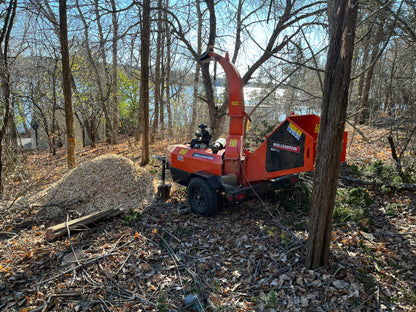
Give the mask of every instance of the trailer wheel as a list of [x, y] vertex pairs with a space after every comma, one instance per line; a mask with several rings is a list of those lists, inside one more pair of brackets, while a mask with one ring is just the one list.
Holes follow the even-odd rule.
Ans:
[[198, 177], [192, 179], [189, 184], [187, 189], [188, 199], [190, 206], [192, 212], [199, 214], [203, 216], [209, 216], [215, 213], [218, 206], [218, 199], [217, 195], [216, 190], [210, 187], [205, 179]]

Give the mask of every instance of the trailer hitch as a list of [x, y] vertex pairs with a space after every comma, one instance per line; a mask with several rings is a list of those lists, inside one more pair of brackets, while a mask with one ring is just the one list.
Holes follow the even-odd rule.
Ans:
[[153, 155], [152, 158], [158, 160], [162, 162], [161, 171], [161, 183], [158, 185], [157, 190], [157, 196], [161, 199], [165, 201], [170, 198], [170, 194], [171, 186], [170, 184], [166, 184], [166, 170], [168, 166], [166, 156], [163, 156]]

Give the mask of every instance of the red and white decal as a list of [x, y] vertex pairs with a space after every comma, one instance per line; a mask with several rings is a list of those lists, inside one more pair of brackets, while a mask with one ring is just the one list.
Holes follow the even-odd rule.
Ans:
[[272, 151], [283, 150], [298, 153], [300, 153], [300, 146], [294, 146], [286, 144], [275, 142], [274, 141], [271, 150]]

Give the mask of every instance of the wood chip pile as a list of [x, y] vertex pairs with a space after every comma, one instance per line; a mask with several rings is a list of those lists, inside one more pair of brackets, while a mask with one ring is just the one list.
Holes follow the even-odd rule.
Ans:
[[64, 218], [68, 213], [72, 216], [82, 216], [94, 212], [114, 207], [123, 210], [127, 210], [131, 208], [137, 209], [141, 209], [149, 205], [155, 192], [154, 188], [152, 175], [145, 169], [137, 165], [132, 161], [125, 157], [116, 155], [106, 155], [94, 159], [81, 165], [67, 174], [60, 180], [43, 190], [20, 200], [17, 204], [37, 210], [37, 215], [38, 219], [54, 220]]

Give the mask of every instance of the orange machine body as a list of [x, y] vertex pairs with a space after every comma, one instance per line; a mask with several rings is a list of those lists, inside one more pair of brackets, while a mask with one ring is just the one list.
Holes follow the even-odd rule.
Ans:
[[[248, 116], [244, 109], [243, 84], [239, 74], [233, 64], [229, 62], [228, 57], [223, 57], [211, 51], [207, 56], [219, 62], [223, 67], [227, 77], [229, 96], [229, 106], [228, 113], [230, 120], [228, 136], [225, 140], [225, 146], [218, 150], [213, 149], [208, 146], [201, 148], [192, 148], [190, 144], [180, 144], [168, 146], [167, 159], [174, 180], [180, 184], [187, 185], [194, 175], [215, 178], [212, 187], [221, 190], [230, 190], [229, 186], [235, 188], [247, 188], [251, 185], [271, 182], [286, 176], [290, 179], [294, 175], [299, 173], [313, 170], [316, 156], [316, 150], [320, 118], [316, 115], [289, 116], [267, 136], [265, 140], [256, 150], [252, 152], [244, 147], [245, 134]], [[345, 161], [345, 155], [347, 139], [347, 131], [344, 135], [342, 158], [341, 162]], [[230, 193], [238, 191], [231, 189]]]

